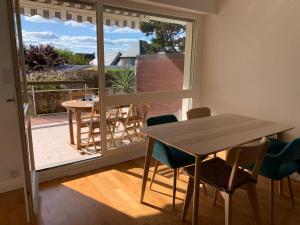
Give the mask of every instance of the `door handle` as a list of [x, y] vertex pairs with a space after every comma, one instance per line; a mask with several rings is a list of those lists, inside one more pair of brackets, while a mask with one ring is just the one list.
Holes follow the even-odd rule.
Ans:
[[13, 97], [14, 98], [10, 98], [5, 101], [8, 103], [15, 103], [15, 98]]

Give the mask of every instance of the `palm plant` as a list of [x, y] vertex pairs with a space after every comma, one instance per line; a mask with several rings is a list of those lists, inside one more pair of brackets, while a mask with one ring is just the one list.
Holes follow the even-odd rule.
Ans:
[[110, 74], [112, 78], [112, 87], [113, 87], [119, 92], [125, 94], [134, 92], [135, 88], [135, 70], [130, 68], [125, 68], [121, 69], [118, 69], [114, 71], [114, 72]]

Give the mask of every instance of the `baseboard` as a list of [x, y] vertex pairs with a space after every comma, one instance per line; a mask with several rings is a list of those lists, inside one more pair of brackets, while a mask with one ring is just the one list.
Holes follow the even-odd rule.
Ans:
[[23, 188], [23, 179], [21, 178], [15, 178], [17, 179], [13, 179], [2, 182], [0, 182], [0, 193], [8, 192], [11, 191]]

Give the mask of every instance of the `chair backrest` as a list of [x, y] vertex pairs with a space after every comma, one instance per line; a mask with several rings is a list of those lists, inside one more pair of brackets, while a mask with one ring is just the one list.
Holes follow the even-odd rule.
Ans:
[[100, 114], [100, 102], [99, 101], [95, 101], [94, 103], [93, 101], [92, 114]]
[[248, 171], [251, 176], [252, 179], [256, 181], [265, 155], [268, 147], [268, 142], [266, 138], [262, 138], [259, 144], [256, 144], [244, 146], [238, 146], [228, 150], [226, 160], [226, 164], [233, 167], [232, 168], [230, 179], [228, 185], [228, 190], [232, 190], [233, 188], [238, 175], [238, 170], [240, 167], [245, 168], [249, 168]]
[[153, 117], [148, 118], [147, 121], [147, 126], [159, 125], [162, 124], [176, 122], [178, 121], [176, 117], [177, 116], [175, 116], [171, 114], [169, 115], [165, 115]]
[[211, 112], [210, 108], [206, 107], [200, 107], [198, 108], [193, 108], [187, 111], [187, 116], [188, 120], [193, 119], [205, 117], [211, 116]]
[[133, 121], [139, 121], [145, 124], [146, 122], [147, 117], [150, 106], [150, 104], [130, 104], [127, 115], [126, 124]]
[[284, 163], [288, 163], [298, 161], [300, 161], [300, 138], [296, 138], [287, 144], [283, 150], [278, 154], [278, 156], [281, 160]]

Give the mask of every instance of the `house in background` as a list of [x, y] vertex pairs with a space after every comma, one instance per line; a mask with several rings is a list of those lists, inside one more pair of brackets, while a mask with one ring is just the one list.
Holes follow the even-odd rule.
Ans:
[[146, 41], [140, 40], [139, 41], [134, 43], [130, 46], [128, 50], [123, 53], [119, 52], [115, 57], [110, 64], [112, 66], [117, 66], [115, 65], [124, 66], [135, 66], [136, 64], [137, 57], [141, 55], [147, 54], [146, 48], [144, 47], [148, 44]]

